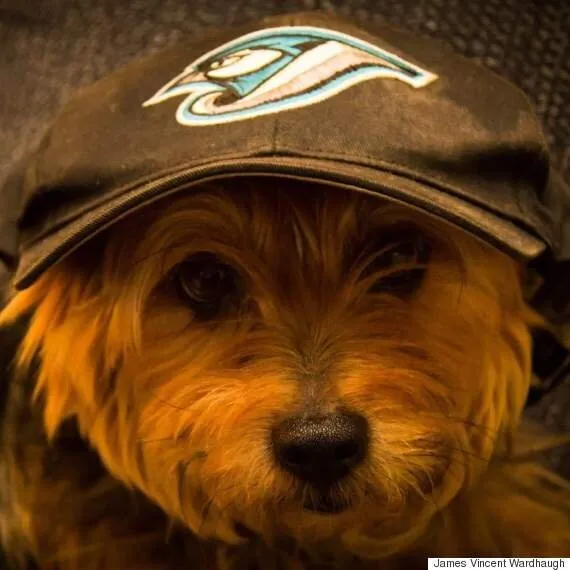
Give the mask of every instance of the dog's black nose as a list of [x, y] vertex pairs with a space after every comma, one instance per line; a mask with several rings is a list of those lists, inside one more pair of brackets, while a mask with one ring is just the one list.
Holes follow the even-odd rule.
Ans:
[[275, 454], [280, 465], [286, 470], [307, 482], [317, 486], [329, 485], [345, 476], [365, 458], [368, 445], [368, 424], [364, 417], [353, 413], [333, 413], [328, 415], [308, 416], [298, 416], [286, 419], [273, 430], [273, 445]]

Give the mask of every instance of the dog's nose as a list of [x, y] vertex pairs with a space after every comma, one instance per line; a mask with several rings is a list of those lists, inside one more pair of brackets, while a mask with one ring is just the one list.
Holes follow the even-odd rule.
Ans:
[[286, 419], [273, 430], [273, 448], [279, 464], [286, 470], [304, 481], [318, 486], [329, 485], [345, 476], [365, 458], [368, 446], [368, 424], [365, 418], [355, 413], [333, 413], [328, 415], [298, 416]]

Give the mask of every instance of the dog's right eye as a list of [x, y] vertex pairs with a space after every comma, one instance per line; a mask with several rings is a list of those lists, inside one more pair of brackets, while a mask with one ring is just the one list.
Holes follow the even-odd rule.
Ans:
[[370, 262], [363, 273], [364, 278], [378, 273], [381, 275], [369, 290], [373, 293], [389, 293], [406, 296], [414, 293], [421, 286], [425, 273], [425, 268], [430, 256], [430, 247], [423, 235], [419, 232], [411, 228], [394, 229], [391, 235], [381, 236], [376, 248], [378, 253], [374, 254]]
[[172, 278], [178, 297], [191, 308], [198, 320], [207, 320], [215, 317], [225, 312], [235, 305], [240, 296], [241, 286], [239, 276], [236, 270], [212, 254], [200, 253], [189, 258], [175, 267], [172, 273]]

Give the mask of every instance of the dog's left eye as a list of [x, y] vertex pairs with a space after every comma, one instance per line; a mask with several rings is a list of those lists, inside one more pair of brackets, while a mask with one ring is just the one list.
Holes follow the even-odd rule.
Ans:
[[239, 296], [240, 290], [240, 280], [237, 271], [213, 255], [206, 253], [194, 255], [177, 266], [172, 273], [173, 281], [178, 295], [181, 300], [189, 305], [198, 319], [203, 320], [214, 318], [234, 305]]
[[378, 253], [373, 258], [364, 273], [365, 277], [377, 273], [380, 275], [369, 290], [374, 293], [389, 292], [406, 295], [414, 293], [422, 283], [430, 253], [428, 243], [418, 231], [408, 230], [399, 232], [383, 240], [377, 249]]

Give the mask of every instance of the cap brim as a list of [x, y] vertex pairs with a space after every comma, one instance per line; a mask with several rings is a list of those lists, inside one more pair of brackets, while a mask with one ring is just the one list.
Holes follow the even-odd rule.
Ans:
[[32, 243], [25, 243], [14, 281], [16, 289], [24, 289], [33, 284], [44, 271], [102, 231], [135, 211], [163, 198], [189, 189], [205, 182], [241, 176], [276, 176], [332, 185], [389, 199], [419, 210], [457, 226], [522, 262], [527, 262], [537, 257], [547, 248], [544, 242], [513, 222], [440, 188], [433, 187], [399, 175], [374, 168], [335, 161], [279, 156], [269, 156], [217, 162], [189, 169], [159, 180], [129, 189], [109, 201], [78, 217], [54, 232]]

